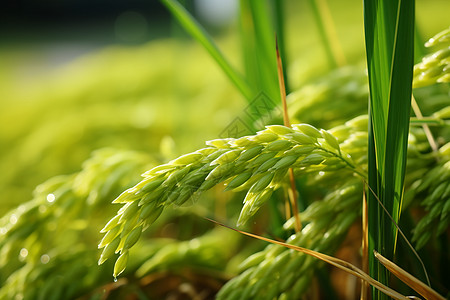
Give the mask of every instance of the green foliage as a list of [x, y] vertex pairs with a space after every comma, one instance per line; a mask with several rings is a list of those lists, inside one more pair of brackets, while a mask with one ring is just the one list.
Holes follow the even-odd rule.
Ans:
[[[100, 246], [104, 248], [105, 253], [114, 237], [121, 241], [114, 245], [116, 252], [127, 253], [129, 248], [125, 246], [128, 232], [135, 228], [139, 230], [153, 223], [155, 219], [153, 215], [146, 219], [142, 217], [142, 212], [151, 207], [159, 215], [163, 207], [167, 209], [172, 204], [181, 205], [193, 197], [197, 198], [203, 192], [222, 182], [226, 183], [227, 190], [247, 191], [238, 221], [238, 225], [246, 221], [264, 204], [277, 188], [282, 187], [286, 181], [287, 168], [292, 166], [297, 176], [308, 175], [313, 181], [312, 185], [323, 184], [332, 189], [322, 200], [311, 204], [301, 215], [303, 222], [307, 223], [301, 233], [292, 236], [288, 242], [298, 246], [312, 248], [325, 253], [332, 253], [343, 239], [349, 227], [360, 213], [354, 209], [362, 195], [362, 185], [367, 167], [367, 117], [361, 116], [329, 131], [319, 130], [312, 126], [305, 124], [294, 125], [290, 128], [278, 125], [273, 125], [253, 136], [248, 136], [237, 139], [214, 140], [207, 143], [209, 147], [182, 156], [164, 165], [159, 166], [144, 173], [144, 180], [120, 195], [114, 202], [125, 204], [103, 230], [106, 234]], [[306, 291], [312, 269], [318, 264], [315, 260], [279, 246], [269, 246], [265, 251], [256, 253], [245, 261], [239, 271], [243, 273], [228, 283], [218, 295], [219, 299], [249, 299], [270, 293], [273, 297], [296, 298]], [[428, 164], [418, 163], [422, 158], [420, 152], [414, 151], [410, 154], [410, 168], [425, 171], [435, 159], [428, 160]], [[421, 148], [427, 140], [419, 131], [419, 136], [412, 136], [411, 149]], [[266, 285], [285, 275], [289, 278], [289, 285]], [[296, 265], [306, 263], [305, 259], [309, 264], [299, 270], [295, 277], [288, 276]], [[447, 151], [448, 145], [444, 145], [439, 158], [448, 162]], [[293, 230], [294, 219], [290, 219], [284, 226], [285, 230]], [[440, 227], [446, 228], [448, 220], [441, 218]], [[115, 264], [123, 268], [121, 255]], [[351, 173], [359, 175], [360, 179], [354, 178]], [[272, 248], [279, 249], [273, 254]], [[440, 171], [447, 172], [441, 167]]]
[[175, 0], [164, 0], [162, 1], [172, 13], [179, 21], [183, 27], [190, 34], [203, 46], [216, 61], [224, 72], [246, 98], [250, 100], [253, 96], [247, 83], [245, 82], [240, 74], [236, 72], [220, 51], [210, 36], [206, 32], [184, 8], [184, 7]]
[[199, 237], [186, 241], [179, 241], [175, 240], [167, 241], [167, 245], [161, 248], [146, 260], [136, 271], [137, 276], [142, 277], [148, 274], [154, 273], [159, 270], [177, 270], [194, 265], [197, 268], [222, 268], [226, 261], [236, 248], [241, 237], [234, 232], [221, 228], [215, 228]]
[[[402, 207], [406, 162], [410, 112], [411, 106], [412, 73], [414, 53], [414, 31], [415, 3], [411, 1], [380, 1], [364, 1], [365, 33], [370, 92], [369, 111], [369, 185], [374, 193], [369, 193], [368, 200], [368, 220], [369, 254], [376, 250], [389, 259], [393, 259], [396, 245], [397, 229], [378, 202], [384, 206], [395, 222], [399, 220]], [[369, 255], [370, 274], [385, 285], [389, 282], [388, 275], [385, 270], [381, 269], [374, 257]], [[381, 293], [373, 290], [373, 298], [385, 299]]]
[[[218, 295], [218, 299], [298, 299], [306, 292], [311, 282], [313, 270], [320, 266], [319, 262], [313, 258], [278, 245], [269, 245], [265, 249], [250, 256], [242, 262], [239, 268], [241, 274], [230, 281], [223, 287]], [[326, 195], [323, 200], [312, 204], [301, 214], [301, 219], [307, 224], [302, 231], [289, 237], [286, 242], [295, 245], [317, 250], [322, 253], [332, 253], [342, 241], [350, 226], [355, 220], [359, 213], [354, 207], [358, 205], [362, 191], [362, 185], [360, 180], [354, 178], [349, 181], [341, 180], [341, 176], [337, 172], [326, 176], [340, 187]], [[294, 226], [294, 220], [290, 219], [283, 228], [292, 230]]]
[[445, 159], [432, 169], [422, 178], [417, 180], [414, 184], [416, 187], [414, 191], [416, 193], [424, 193], [425, 195], [424, 199], [420, 204], [425, 207], [428, 213], [420, 220], [414, 230], [413, 241], [416, 242], [416, 247], [419, 249], [425, 246], [429, 242], [431, 238], [435, 239], [444, 233], [448, 228], [450, 221], [450, 165], [448, 157], [450, 153], [450, 144], [448, 143], [441, 148], [440, 147], [439, 154]]
[[64, 299], [73, 298], [96, 287], [97, 284], [108, 280], [110, 270], [105, 269], [99, 270], [92, 260], [97, 254], [90, 244], [98, 239], [98, 231], [101, 227], [98, 216], [100, 211], [104, 216], [111, 212], [107, 205], [111, 196], [133, 183], [132, 178], [136, 176], [140, 169], [151, 161], [149, 157], [140, 153], [103, 149], [95, 152], [92, 158], [85, 163], [82, 171], [76, 174], [55, 177], [38, 186], [35, 191], [33, 200], [23, 204], [3, 217], [0, 221], [2, 239], [0, 243], [1, 253], [0, 270], [1, 278], [0, 299], [13, 299], [17, 297], [25, 299]]
[[[192, 297], [202, 295], [207, 298], [230, 299], [297, 299], [308, 296], [314, 286], [311, 281], [326, 268], [315, 259], [279, 246], [261, 244], [224, 228], [215, 228], [202, 216], [248, 228], [252, 231], [332, 255], [344, 244], [350, 228], [359, 228], [364, 187], [373, 160], [369, 152], [369, 123], [375, 130], [374, 117], [366, 115], [369, 88], [367, 75], [360, 66], [345, 66], [305, 81], [292, 68], [287, 70], [293, 86], [301, 86], [287, 95], [292, 127], [281, 126], [276, 118], [256, 120], [267, 125], [265, 129], [245, 137], [212, 139], [201, 149], [204, 140], [214, 138], [243, 109], [232, 101], [242, 95], [264, 92], [274, 99], [279, 98], [274, 67], [274, 28], [283, 28], [281, 1], [242, 1], [239, 18], [242, 50], [232, 52], [225, 46], [228, 40], [209, 36], [177, 1], [165, 0], [165, 4], [186, 29], [206, 48], [228, 77], [223, 76], [206, 61], [204, 51], [188, 42], [160, 41], [129, 49], [118, 47], [86, 57], [56, 72], [59, 89], [48, 91], [54, 83], [54, 77], [42, 78], [28, 91], [40, 100], [24, 106], [27, 95], [10, 88], [2, 89], [1, 96], [10, 100], [0, 103], [0, 119], [9, 122], [21, 120], [8, 130], [0, 126], [0, 141], [12, 147], [0, 147], [0, 168], [10, 171], [0, 175], [4, 197], [20, 204], [0, 218], [0, 299], [101, 299]], [[433, 286], [446, 293], [444, 270], [437, 262], [445, 257], [449, 219], [450, 109], [449, 86], [438, 80], [446, 69], [441, 67], [440, 77], [426, 78], [421, 75], [447, 62], [446, 52], [438, 50], [415, 67], [415, 96], [426, 118], [413, 120], [413, 126], [399, 126], [399, 130], [409, 131], [406, 148], [384, 154], [383, 168], [405, 175], [403, 205], [392, 214], [411, 216], [412, 239], [414, 246], [423, 251]], [[294, 234], [295, 218], [284, 219], [288, 168], [293, 168], [301, 205], [305, 209], [299, 214], [304, 228]], [[384, 122], [376, 136], [393, 134], [393, 111], [401, 110], [391, 103], [382, 102], [379, 116]], [[51, 178], [36, 188], [32, 200], [18, 196], [17, 187], [29, 188], [36, 181], [55, 174], [71, 174]], [[308, 39], [303, 27], [295, 40], [284, 32], [277, 32], [282, 48]], [[242, 54], [242, 78], [221, 53]], [[432, 150], [420, 125], [425, 122], [430, 125], [438, 144], [438, 152]], [[396, 86], [383, 81], [385, 101], [396, 99]], [[380, 75], [399, 86], [408, 84], [390, 74], [396, 69], [388, 67]], [[448, 30], [435, 36], [429, 44], [447, 45]], [[405, 167], [395, 166], [390, 155], [407, 154]], [[117, 147], [98, 150], [78, 169], [88, 152], [106, 145]], [[374, 66], [369, 66], [369, 78], [373, 85]], [[395, 64], [397, 59], [381, 58], [386, 63]], [[332, 289], [322, 279], [320, 289]], [[270, 15], [271, 7], [277, 7], [277, 16]], [[14, 205], [1, 202], [3, 211]], [[295, 10], [284, 9], [287, 17]], [[419, 273], [413, 265], [408, 272]], [[375, 46], [389, 48], [387, 42]], [[393, 225], [387, 220], [386, 231]], [[403, 121], [407, 123], [409, 116], [405, 113]], [[169, 135], [177, 145], [171, 146]], [[410, 94], [406, 87], [401, 93]], [[359, 253], [359, 242], [354, 253]]]
[[[347, 66], [332, 71], [324, 76], [304, 86], [288, 95], [287, 100], [289, 104], [289, 109], [290, 115], [294, 122], [304, 122], [312, 124], [319, 127], [329, 126], [330, 127], [340, 125], [348, 120], [358, 116], [367, 109], [368, 89], [367, 77], [365, 73], [361, 68], [353, 66]], [[330, 101], [330, 99], [335, 99], [335, 101]]]
[[[131, 48], [122, 46], [109, 47], [75, 60], [33, 80], [23, 88], [22, 81], [0, 87], [0, 119], [2, 123], [0, 127], [0, 170], [0, 187], [5, 201], [0, 202], [1, 215], [29, 198], [35, 186], [58, 174], [69, 174], [75, 172], [94, 150], [105, 147], [143, 151], [154, 154], [156, 163], [194, 149], [204, 143], [204, 138], [215, 138], [234, 117], [233, 111], [243, 108], [238, 94], [196, 45], [170, 40], [160, 40], [138, 47]], [[160, 147], [166, 139], [178, 141], [172, 151], [161, 153]], [[216, 101], [210, 101], [209, 94], [212, 86], [221, 86], [214, 94]], [[212, 124], [204, 119], [204, 115], [216, 116], [217, 121]], [[228, 104], [229, 111], [222, 109], [224, 101]], [[20, 72], [12, 69], [4, 72], [14, 74]], [[189, 98], [189, 105], [178, 105], [185, 102], [185, 98]], [[201, 132], [205, 135], [200, 137], [192, 133]], [[159, 113], [171, 111], [170, 115]]]
[[439, 33], [428, 41], [425, 45], [427, 47], [432, 47], [436, 50], [432, 53], [424, 57], [421, 62], [414, 67], [414, 87], [421, 87], [436, 83], [441, 83], [450, 82], [450, 28]]
[[[237, 139], [220, 139], [207, 142], [208, 147], [180, 157], [166, 164], [154, 168], [144, 173], [144, 179], [136, 185], [121, 194], [112, 202], [125, 204], [102, 231], [105, 235], [99, 246], [103, 251], [101, 263], [114, 253], [121, 253], [116, 263], [122, 271], [123, 254], [134, 245], [142, 228], [151, 225], [159, 216], [164, 208], [174, 204], [179, 206], [193, 198], [199, 197], [201, 193], [222, 182], [230, 182], [232, 191], [248, 190], [237, 224], [242, 226], [271, 196], [274, 191], [286, 183], [288, 169], [293, 168], [298, 175], [311, 172], [323, 172], [340, 170], [346, 168], [364, 178], [365, 174], [356, 167], [351, 156], [342, 151], [336, 138], [328, 132], [306, 124], [298, 124], [290, 128], [282, 126], [269, 126], [264, 130], [253, 136], [247, 136]], [[246, 174], [243, 180], [241, 174]], [[115, 249], [111, 249], [112, 244]]]
[[[277, 76], [277, 71], [275, 49], [275, 34], [277, 34], [274, 27], [273, 15], [271, 13], [272, 8], [269, 4], [277, 1], [240, 1], [240, 31], [245, 71], [246, 77], [252, 88], [253, 96], [254, 97], [263, 91], [275, 104], [281, 103]], [[262, 61], [266, 62], [263, 64], [259, 63]]]

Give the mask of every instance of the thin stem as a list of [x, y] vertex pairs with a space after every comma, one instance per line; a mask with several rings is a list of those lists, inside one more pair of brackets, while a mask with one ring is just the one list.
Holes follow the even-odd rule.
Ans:
[[385, 285], [379, 282], [372, 278], [366, 273], [357, 267], [348, 262], [316, 251], [282, 242], [263, 237], [258, 235], [239, 230], [216, 221], [208, 218], [206, 219], [214, 223], [237, 232], [251, 237], [271, 243], [286, 247], [303, 253], [311, 256], [321, 260], [342, 270], [358, 278], [367, 282], [380, 291], [391, 297], [395, 299], [400, 299], [404, 300], [408, 298]]
[[285, 216], [286, 220], [289, 220], [291, 217], [291, 208], [289, 202], [289, 196], [288, 191], [284, 190], [286, 191], [285, 194], [285, 206], [284, 204], [285, 212]]
[[289, 195], [295, 219], [295, 226], [296, 232], [300, 232], [302, 228], [302, 225], [300, 219], [299, 210], [297, 200], [297, 195], [295, 181], [294, 173], [292, 168], [290, 168], [289, 171], [290, 184]]
[[[362, 270], [366, 273], [370, 272], [368, 266], [369, 262], [368, 251], [368, 220], [367, 201], [366, 197], [365, 188], [366, 184], [364, 183], [363, 195], [362, 210]], [[369, 299], [368, 293], [369, 289], [369, 285], [364, 281], [362, 281], [361, 286], [361, 295], [360, 299], [365, 300]]]
[[427, 282], [427, 283], [431, 288], [431, 285], [429, 277], [424, 264], [420, 257], [405, 235], [401, 229], [400, 228], [398, 224], [393, 218], [381, 201], [369, 185], [367, 185], [369, 189], [376, 199], [377, 199], [378, 203], [395, 226], [398, 231], [412, 251], [420, 263], [423, 269]]
[[286, 91], [283, 72], [283, 68], [280, 54], [278, 46], [278, 42], [277, 37], [275, 37], [276, 41], [276, 47], [277, 65], [278, 77], [280, 92], [283, 108], [283, 117], [284, 125], [288, 127], [290, 127], [291, 126], [289, 118], [287, 105], [286, 96]]
[[[428, 125], [429, 124], [423, 123], [422, 126], [427, 138], [430, 145], [434, 153], [438, 153], [438, 146], [430, 129]], [[418, 119], [423, 119], [423, 116], [414, 96], [412, 94], [411, 105], [413, 110]]]
[[450, 124], [450, 122], [439, 118], [431, 117], [425, 117], [419, 118], [415, 117], [411, 117], [410, 120], [410, 125], [421, 125], [425, 124], [429, 126], [449, 126]]
[[[284, 125], [287, 127], [291, 127], [289, 119], [287, 104], [286, 97], [286, 92], [284, 80], [282, 63], [278, 47], [278, 42], [276, 37], [276, 45], [277, 65], [279, 85], [283, 108], [283, 115]], [[289, 168], [290, 189], [288, 190], [290, 201], [292, 206], [293, 214], [295, 218], [295, 228], [296, 232], [300, 232], [302, 227], [299, 215], [299, 211], [298, 207], [296, 189], [294, 173], [292, 168]]]

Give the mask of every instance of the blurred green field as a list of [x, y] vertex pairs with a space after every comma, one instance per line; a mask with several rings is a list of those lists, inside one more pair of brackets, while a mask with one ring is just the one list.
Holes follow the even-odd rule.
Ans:
[[[127, 46], [113, 45], [84, 54], [65, 63], [52, 63], [52, 52], [43, 44], [24, 42], [0, 47], [0, 170], [0, 186], [3, 191], [0, 212], [4, 212], [18, 204], [28, 200], [34, 187], [46, 179], [59, 174], [66, 174], [76, 171], [93, 150], [104, 147], [140, 150], [155, 154], [159, 152], [163, 138], [168, 158], [202, 146], [203, 141], [217, 137], [226, 126], [246, 108], [245, 102], [201, 47], [186, 39], [179, 41], [175, 38], [152, 41], [142, 46]], [[327, 72], [327, 62], [308, 3], [289, 3], [286, 18], [288, 70], [291, 90], [296, 90], [309, 81]], [[361, 3], [348, 1], [348, 5], [343, 5], [341, 1], [330, 1], [330, 8], [336, 23], [337, 33], [349, 63], [364, 65], [364, 51]], [[417, 21], [421, 35], [425, 37], [430, 36], [446, 26], [446, 1], [417, 1]], [[225, 54], [235, 66], [243, 65], [239, 56], [239, 41], [233, 30], [236, 25], [232, 25], [215, 39]]]

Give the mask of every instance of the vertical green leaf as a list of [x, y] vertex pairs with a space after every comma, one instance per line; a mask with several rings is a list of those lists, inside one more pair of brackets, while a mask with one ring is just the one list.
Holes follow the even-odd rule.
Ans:
[[189, 13], [177, 0], [161, 0], [162, 3], [169, 9], [172, 14], [179, 22], [184, 29], [208, 51], [211, 56], [218, 64], [224, 72], [247, 100], [252, 100], [254, 96], [249, 86], [242, 76], [235, 70], [224, 56], [207, 32]]
[[284, 0], [271, 0], [272, 4], [274, 13], [274, 25], [277, 38], [278, 47], [283, 67], [283, 76], [285, 80], [285, 86], [286, 94], [290, 94], [289, 80], [287, 72], [287, 67], [288, 63], [286, 51], [285, 32], [285, 17], [284, 8], [285, 4]]
[[240, 0], [240, 17], [241, 37], [246, 73], [246, 77], [255, 93], [255, 98], [260, 92], [264, 92], [275, 104], [281, 103], [278, 84], [275, 45], [275, 28], [269, 2], [262, 0]]
[[[366, 45], [367, 62], [369, 73], [370, 94], [369, 109], [370, 116], [369, 131], [369, 185], [376, 195], [369, 193], [368, 201], [369, 221], [369, 255], [374, 250], [381, 251], [382, 255], [392, 260], [395, 250], [397, 232], [395, 226], [388, 217], [378, 203], [378, 198], [397, 223], [400, 216], [406, 161], [407, 141], [408, 137], [414, 51], [414, 15], [415, 5], [413, 0], [364, 0], [364, 14]], [[388, 283], [388, 273], [382, 269], [371, 255], [369, 263], [372, 276], [383, 283]], [[374, 299], [381, 299], [385, 296], [374, 291]]]
[[[257, 115], [265, 112], [258, 111], [257, 104], [262, 105], [256, 101], [262, 92], [263, 94], [271, 100], [264, 103], [265, 109], [269, 110], [274, 108], [277, 104], [281, 102], [278, 86], [275, 46], [275, 38], [276, 28], [282, 39], [282, 22], [280, 12], [282, 8], [281, 0], [240, 0], [240, 16], [241, 38], [245, 76], [243, 76], [234, 69], [205, 30], [189, 13], [177, 0], [161, 0], [186, 31], [205, 48], [229, 78], [251, 105], [250, 110]], [[275, 16], [271, 13], [275, 9]], [[274, 20], [277, 20], [276, 25]]]

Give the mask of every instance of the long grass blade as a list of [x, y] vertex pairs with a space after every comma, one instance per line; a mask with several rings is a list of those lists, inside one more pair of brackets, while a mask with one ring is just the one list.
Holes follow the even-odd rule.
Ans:
[[220, 67], [247, 100], [251, 101], [255, 95], [254, 94], [248, 84], [244, 79], [231, 65], [224, 56], [206, 31], [189, 13], [177, 0], [161, 0], [162, 3], [169, 9], [172, 14], [179, 22], [184, 29], [208, 51], [213, 59], [217, 62]]
[[[400, 215], [406, 163], [407, 141], [408, 136], [412, 82], [414, 35], [414, 16], [415, 6], [414, 1], [404, 0], [364, 0], [364, 14], [367, 62], [369, 73], [370, 96], [369, 107], [370, 119], [369, 126], [369, 185], [375, 193], [394, 220], [398, 222]], [[397, 233], [397, 229], [387, 217], [378, 204], [375, 196], [369, 193], [368, 201], [369, 221], [368, 225], [369, 235], [369, 252], [377, 250], [391, 260], [395, 252]], [[371, 275], [384, 283], [388, 282], [388, 272], [380, 267], [372, 256], [369, 263]], [[373, 290], [373, 299], [386, 299], [384, 295]]]
[[428, 286], [407, 272], [389, 260], [384, 257], [376, 251], [374, 251], [375, 258], [379, 260], [381, 264], [382, 264], [393, 274], [421, 295], [426, 299], [433, 300], [442, 300], [446, 299]]
[[272, 54], [275, 47], [274, 33], [275, 29], [273, 23], [273, 19], [270, 13], [270, 8], [267, 1], [256, 1], [240, 0], [240, 15], [241, 37], [246, 73], [246, 77], [252, 89], [258, 94], [262, 92], [271, 99], [274, 105], [280, 104], [280, 98], [277, 80], [277, 66], [276, 57]]
[[245, 235], [274, 244], [286, 247], [293, 250], [298, 251], [316, 258], [321, 260], [342, 270], [368, 283], [378, 290], [386, 295], [391, 297], [394, 299], [404, 300], [408, 298], [385, 285], [375, 280], [365, 273], [360, 269], [352, 264], [340, 259], [305, 248], [274, 240], [267, 238], [254, 234], [239, 230], [216, 221], [208, 218], [204, 218], [207, 220], [224, 227]]

